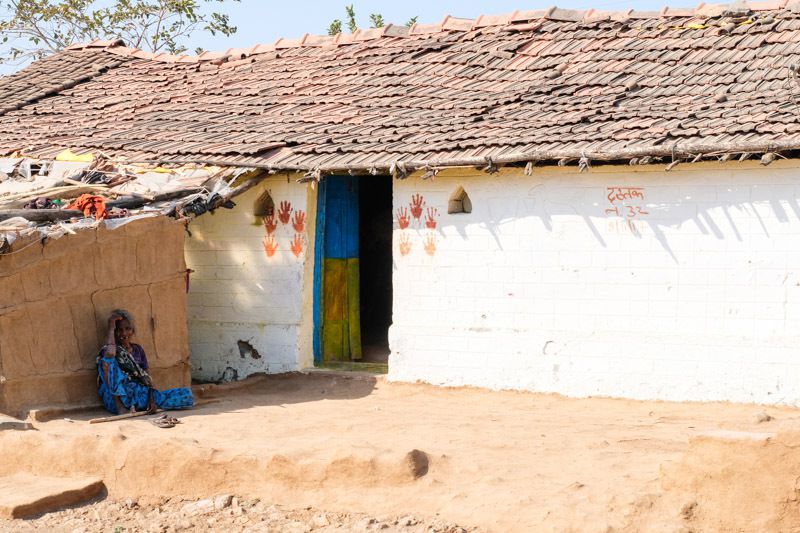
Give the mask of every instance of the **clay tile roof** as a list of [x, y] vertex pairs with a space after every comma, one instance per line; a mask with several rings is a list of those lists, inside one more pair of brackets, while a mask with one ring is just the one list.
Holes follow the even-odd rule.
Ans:
[[430, 24], [423, 24], [415, 23], [411, 28], [409, 34], [412, 35], [417, 35], [434, 33], [438, 33], [442, 31], [442, 23]]
[[511, 22], [526, 22], [541, 19], [547, 14], [548, 10], [525, 10], [521, 11], [516, 11], [511, 18]]
[[276, 50], [274, 43], [269, 44], [261, 44], [257, 45], [252, 48], [252, 54], [260, 54], [264, 53], [273, 52]]
[[465, 31], [469, 31], [474, 25], [475, 21], [472, 19], [459, 18], [448, 16], [442, 21], [442, 27], [444, 30]]
[[722, 15], [726, 10], [728, 6], [725, 4], [707, 4], [701, 3], [695, 10], [695, 15], [702, 17], [718, 17]]
[[404, 26], [400, 26], [389, 24], [383, 28], [383, 36], [394, 37], [407, 37], [410, 32], [410, 28]]
[[276, 49], [296, 48], [302, 46], [308, 34], [305, 34], [304, 36], [298, 39], [288, 39], [280, 38], [274, 43]]
[[582, 20], [586, 14], [586, 11], [573, 10], [567, 9], [556, 8], [551, 10], [549, 14], [545, 17], [551, 20], [562, 21], [568, 21], [577, 22]]
[[481, 15], [475, 20], [474, 27], [482, 27], [498, 25], [502, 25], [511, 22], [512, 17], [514, 13], [506, 13], [508, 14], [494, 15]]
[[661, 15], [664, 17], [689, 17], [693, 16], [693, 8], [678, 8], [666, 6], [662, 9]]
[[303, 43], [303, 46], [324, 46], [334, 44], [334, 36], [310, 35], [309, 34]]
[[482, 16], [474, 20], [446, 17], [436, 24], [394, 25], [330, 37], [314, 35], [198, 56], [157, 54], [126, 48], [114, 40], [75, 45], [0, 80], [0, 156], [18, 152], [43, 159], [68, 148], [80, 153], [94, 150], [130, 161], [215, 164], [289, 170], [328, 171], [386, 169], [398, 161], [413, 169], [428, 165], [455, 166], [547, 160], [578, 159], [625, 161], [635, 158], [693, 158], [699, 154], [800, 151], [800, 81], [800, 0], [777, 0], [754, 3], [701, 4], [694, 8], [665, 8], [658, 12], [572, 10], [556, 8]]

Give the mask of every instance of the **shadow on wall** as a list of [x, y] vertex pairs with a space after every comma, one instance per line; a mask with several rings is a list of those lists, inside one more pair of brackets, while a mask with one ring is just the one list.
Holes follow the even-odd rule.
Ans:
[[[557, 175], [552, 178], [530, 177], [501, 177], [506, 186], [501, 187], [478, 176], [459, 180], [439, 180], [448, 184], [448, 195], [464, 186], [471, 197], [473, 212], [442, 215], [436, 232], [444, 238], [447, 228], [453, 228], [463, 239], [468, 240], [467, 226], [477, 226], [489, 233], [500, 250], [504, 249], [503, 226], [524, 219], [538, 220], [544, 230], [556, 237], [565, 237], [562, 216], [572, 217], [569, 238], [576, 237], [574, 221], [579, 218], [594, 242], [603, 248], [615, 247], [608, 241], [622, 235], [642, 239], [653, 238], [676, 264], [679, 260], [669, 237], [676, 232], [711, 237], [720, 241], [732, 239], [741, 243], [755, 237], [770, 239], [782, 231], [780, 225], [800, 221], [800, 186], [792, 182], [790, 169], [743, 168], [739, 170], [696, 170], [689, 172], [641, 172], [601, 173], [582, 175]], [[433, 198], [428, 186], [420, 186], [417, 190]]]

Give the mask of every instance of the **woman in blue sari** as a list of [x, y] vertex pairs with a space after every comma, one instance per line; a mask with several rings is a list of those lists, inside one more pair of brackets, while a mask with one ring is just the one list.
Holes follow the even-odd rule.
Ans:
[[145, 353], [141, 346], [132, 342], [135, 330], [133, 321], [129, 313], [123, 310], [115, 310], [108, 321], [107, 344], [102, 348], [97, 359], [99, 394], [106, 409], [113, 414], [146, 410], [153, 413], [158, 409], [173, 409], [190, 407], [194, 404], [190, 388], [177, 388], [160, 391], [155, 389], [151, 378], [148, 373], [149, 367]]

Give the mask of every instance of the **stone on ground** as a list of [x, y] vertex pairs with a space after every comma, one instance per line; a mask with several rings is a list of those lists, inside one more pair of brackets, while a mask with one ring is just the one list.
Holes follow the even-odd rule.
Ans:
[[62, 478], [44, 477], [27, 474], [17, 474], [7, 477], [0, 477], [0, 518], [10, 519], [28, 517], [87, 501], [95, 497], [103, 490], [104, 486], [101, 480], [94, 478]]
[[0, 431], [7, 430], [29, 430], [33, 429], [32, 424], [0, 413]]

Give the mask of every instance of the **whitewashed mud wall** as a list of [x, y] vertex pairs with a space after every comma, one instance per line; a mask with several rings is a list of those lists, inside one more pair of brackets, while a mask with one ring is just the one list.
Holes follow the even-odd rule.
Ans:
[[[311, 331], [312, 323], [311, 300], [315, 195], [307, 186], [297, 184], [294, 177], [278, 175], [266, 180], [235, 200], [237, 206], [231, 210], [220, 209], [197, 219], [190, 225], [191, 236], [186, 239], [186, 265], [193, 270], [188, 298], [189, 341], [193, 378], [210, 381], [242, 379], [254, 373], [280, 373], [312, 366]], [[274, 217], [266, 222], [253, 214], [256, 201], [265, 191], [269, 192], [275, 206]]]
[[[558, 169], [536, 169], [532, 177], [512, 173], [497, 176], [475, 173], [423, 181], [413, 178], [395, 183], [394, 278], [394, 316], [391, 331], [390, 379], [553, 392], [574, 396], [597, 395], [645, 399], [704, 400], [800, 404], [800, 170], [785, 162], [765, 167], [747, 162], [727, 165], [685, 165], [667, 173], [657, 166], [634, 170], [629, 167], [595, 168], [585, 175]], [[448, 196], [461, 184], [472, 200], [472, 214], [447, 215]], [[417, 193], [424, 203], [419, 220], [397, 221], [413, 209]]]

